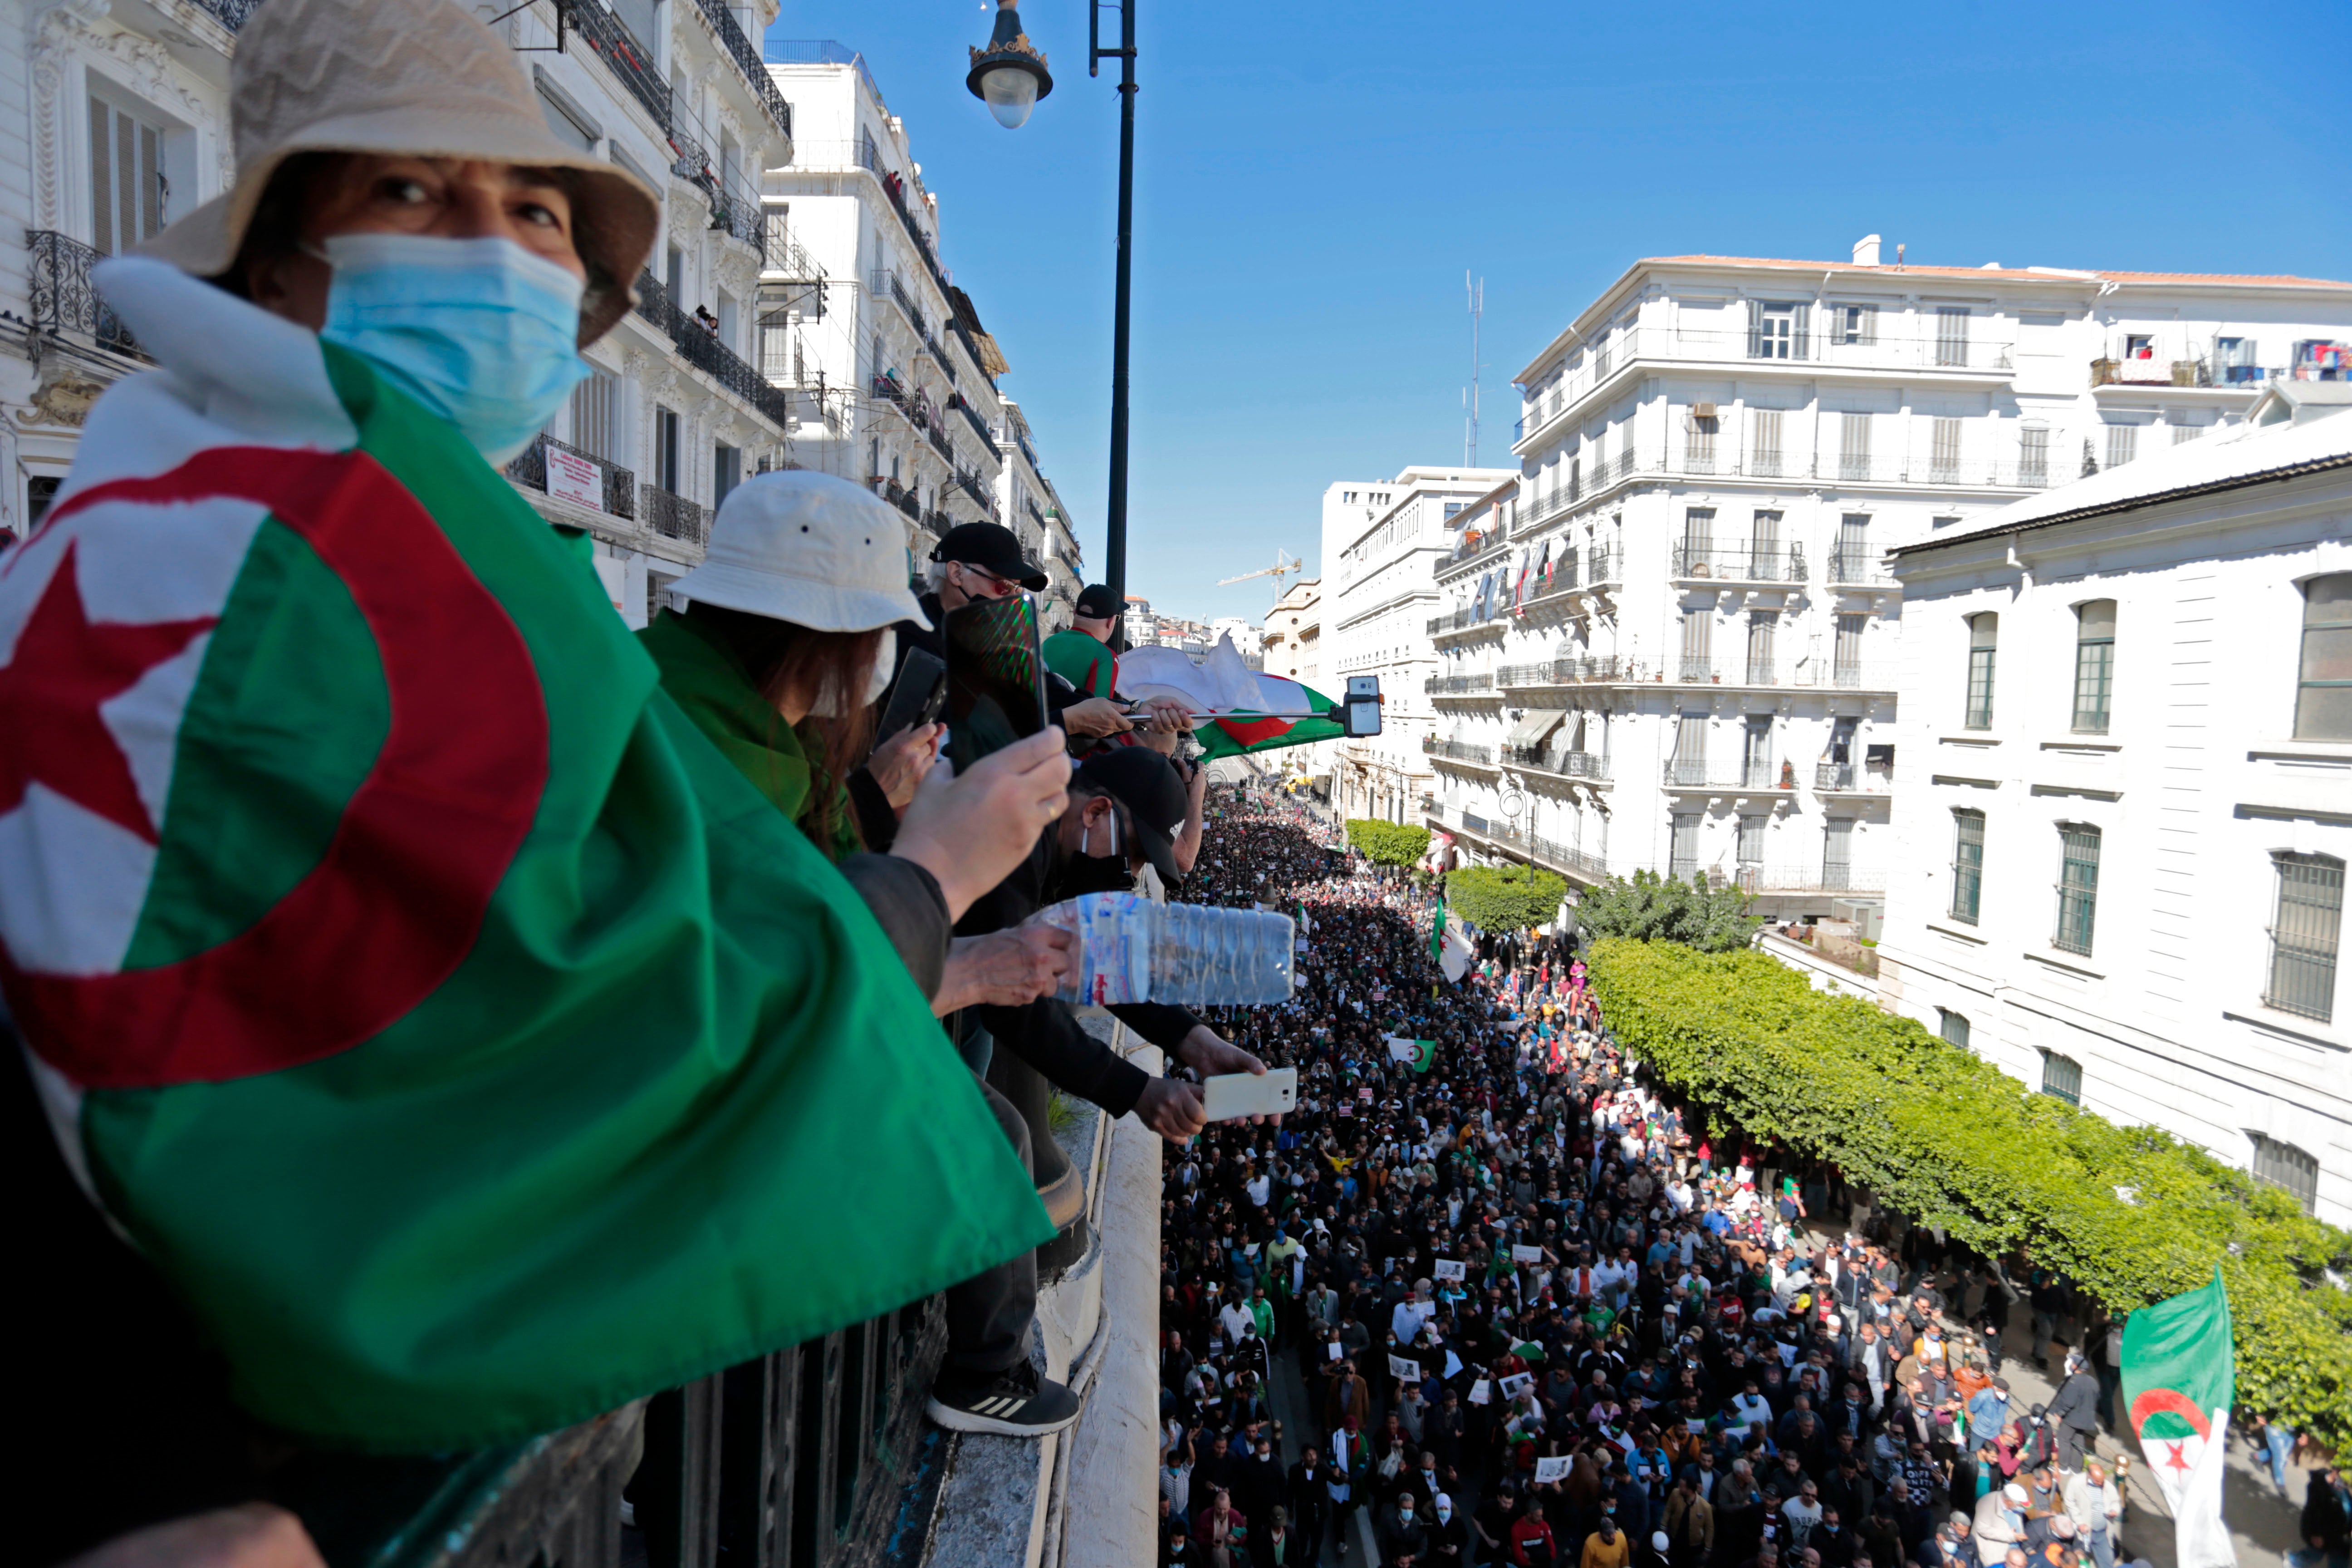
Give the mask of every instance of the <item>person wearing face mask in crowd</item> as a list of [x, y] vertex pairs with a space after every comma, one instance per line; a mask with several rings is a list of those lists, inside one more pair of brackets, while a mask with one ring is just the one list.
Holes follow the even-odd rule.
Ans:
[[[829, 860], [683, 713], [584, 563], [586, 538], [551, 530], [501, 473], [590, 371], [581, 353], [621, 320], [661, 223], [659, 195], [616, 164], [557, 139], [508, 43], [453, 0], [268, 0], [240, 29], [229, 88], [236, 164], [229, 190], [98, 269], [98, 288], [157, 367], [118, 381], [89, 414], [74, 468], [0, 585], [18, 721], [1, 742], [37, 757], [60, 808], [26, 808], [15, 892], [0, 914], [7, 1001], [43, 1070], [79, 1094], [69, 1156], [228, 1365], [246, 1413], [299, 1438], [394, 1453], [441, 1453], [543, 1433], [920, 1298], [1020, 1254], [1053, 1232], [1014, 1149], [929, 1019], [951, 921], [1019, 864], [1063, 804], [1067, 765], [1050, 734], [909, 797], [889, 853]], [[138, 1503], [135, 1479], [110, 1474], [107, 1508], [57, 1510], [93, 1531]], [[137, 722], [100, 721], [96, 696], [137, 689]]]

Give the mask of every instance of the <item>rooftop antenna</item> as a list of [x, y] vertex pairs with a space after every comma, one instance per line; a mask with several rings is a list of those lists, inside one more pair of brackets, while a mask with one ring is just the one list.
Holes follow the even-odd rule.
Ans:
[[1483, 279], [1473, 280], [1470, 271], [1465, 268], [1465, 291], [1473, 331], [1473, 380], [1465, 395], [1466, 413], [1465, 453], [1465, 467], [1476, 468], [1479, 425], [1480, 319], [1483, 313]]

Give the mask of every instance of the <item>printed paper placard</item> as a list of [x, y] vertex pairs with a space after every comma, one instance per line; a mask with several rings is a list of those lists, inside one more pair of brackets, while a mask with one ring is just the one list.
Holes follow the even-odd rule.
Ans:
[[1505, 1377], [1499, 1381], [1500, 1390], [1506, 1399], [1515, 1400], [1522, 1394], [1532, 1392], [1535, 1381], [1533, 1373], [1521, 1373]]
[[1411, 1358], [1391, 1353], [1387, 1358], [1391, 1375], [1403, 1382], [1418, 1383], [1422, 1376], [1422, 1367], [1418, 1362]]
[[1537, 1458], [1534, 1480], [1538, 1483], [1555, 1482], [1565, 1479], [1570, 1468], [1570, 1458], [1566, 1456], [1541, 1458]]
[[1521, 1244], [1514, 1244], [1511, 1249], [1512, 1257], [1516, 1263], [1537, 1263], [1541, 1261], [1543, 1255], [1541, 1247]]
[[1433, 1279], [1436, 1280], [1447, 1280], [1461, 1281], [1466, 1279], [1466, 1267], [1465, 1262], [1457, 1260], [1439, 1259], [1433, 1262]]
[[1468, 1402], [1474, 1405], [1486, 1405], [1492, 1402], [1492, 1386], [1489, 1379], [1480, 1378], [1475, 1382], [1467, 1396]]
[[1370, 1086], [1358, 1089], [1357, 1097], [1360, 1101], [1369, 1103], [1374, 1100], [1375, 1092]]

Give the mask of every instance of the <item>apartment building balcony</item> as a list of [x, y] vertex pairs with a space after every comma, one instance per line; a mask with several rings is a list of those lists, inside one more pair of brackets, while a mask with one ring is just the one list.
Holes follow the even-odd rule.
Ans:
[[1614, 784], [1610, 757], [1601, 754], [1540, 747], [1505, 747], [1502, 760], [1510, 766], [1559, 778], [1606, 787]]
[[[1652, 683], [1706, 685], [1753, 689], [1783, 689], [1805, 691], [1847, 691], [1891, 695], [1895, 689], [1892, 669], [1853, 662], [1843, 662], [1807, 657], [1788, 664], [1751, 662], [1718, 666], [1707, 658], [1686, 656], [1672, 658], [1651, 675]], [[1638, 683], [1644, 678], [1637, 671], [1625, 678]]]
[[1895, 579], [1885, 564], [1884, 557], [1878, 552], [1832, 549], [1828, 557], [1827, 584], [1833, 587], [1881, 587], [1894, 584]]
[[1688, 541], [1675, 546], [1670, 572], [1675, 582], [1732, 585], [1779, 585], [1806, 583], [1808, 568], [1803, 549], [1801, 544], [1769, 545], [1717, 544], [1710, 541]]
[[1448, 831], [1466, 835], [1489, 847], [1558, 871], [1589, 886], [1612, 875], [1604, 856], [1547, 838], [1508, 823], [1492, 821], [1480, 814], [1465, 811], [1451, 818], [1433, 809], [1428, 814], [1435, 824]]
[[[960, 391], [950, 394], [947, 406], [950, 411], [961, 414], [972, 429], [985, 450], [992, 457], [1002, 457], [1002, 450], [989, 426]], [[1041, 517], [1038, 525], [1044, 527]]]
[[877, 299], [890, 298], [902, 311], [920, 345], [929, 353], [952, 389], [960, 385], [956, 373], [946, 353], [933, 334], [924, 315], [910, 297], [897, 271], [891, 268], [875, 268], [869, 275], [869, 289]]
[[1472, 698], [1482, 699], [1500, 696], [1494, 689], [1494, 678], [1487, 674], [1477, 674], [1430, 678], [1424, 681], [1424, 694], [1433, 699], [1447, 698]]
[[672, 89], [658, 69], [656, 49], [651, 44], [637, 39], [611, 9], [597, 0], [556, 0], [559, 47], [566, 29], [603, 62], [621, 87], [645, 109], [666, 137], [677, 131], [677, 118]]
[[634, 521], [637, 515], [637, 480], [632, 470], [542, 433], [504, 468], [507, 477], [518, 485], [625, 521]]
[[1883, 798], [1892, 793], [1892, 766], [1885, 763], [1835, 763], [1817, 762], [1813, 787], [1816, 794], [1826, 795], [1845, 795]]
[[709, 228], [727, 234], [751, 247], [760, 257], [764, 267], [769, 261], [766, 212], [756, 186], [738, 169], [730, 169], [688, 132], [676, 125], [666, 132], [675, 155], [670, 169], [671, 175], [700, 193], [710, 208]]
[[760, 49], [749, 39], [724, 0], [695, 0], [695, 12], [711, 30], [721, 52], [730, 59], [747, 88], [788, 144], [784, 160], [789, 163], [793, 115], [793, 107], [783, 97], [767, 70]]
[[[89, 276], [93, 266], [108, 258], [91, 247], [58, 231], [26, 230], [28, 318], [32, 330], [80, 350], [97, 350], [131, 361], [152, 363], [128, 328], [106, 303]], [[108, 366], [126, 371], [135, 366]]]
[[678, 307], [661, 282], [648, 273], [640, 274], [635, 314], [661, 328], [688, 363], [751, 406], [773, 426], [779, 437], [787, 437], [793, 425], [792, 393], [771, 384], [750, 363], [719, 341], [714, 330]]
[[640, 485], [637, 516], [652, 531], [663, 537], [699, 545], [708, 544], [712, 509], [647, 482]]
[[1491, 772], [1495, 767], [1495, 750], [1492, 746], [1424, 737], [1422, 747], [1424, 755], [1437, 762], [1465, 764]]
[[1566, 658], [1497, 668], [1493, 677], [1497, 686], [1511, 689], [1547, 689], [1585, 684], [1642, 680], [1644, 664], [1633, 658], [1612, 655], [1580, 658]]
[[1810, 483], [1971, 490], [2034, 490], [2072, 478], [2060, 465], [2054, 472], [2047, 452], [2022, 451], [2015, 458], [1949, 458], [1932, 455], [1874, 457], [1841, 454], [1815, 455], [1763, 450], [1697, 456], [1677, 448], [1643, 447], [1624, 452], [1589, 471], [1578, 467], [1568, 480], [1530, 502], [1519, 523], [1522, 534], [1553, 518], [1599, 502], [1627, 483], [1733, 479], [1778, 486]]
[[1661, 787], [1671, 793], [1715, 795], [1752, 795], [1793, 790], [1795, 782], [1774, 762], [1759, 761], [1731, 764], [1711, 764], [1703, 759], [1668, 758], [1661, 765]]
[[1999, 384], [2013, 374], [2013, 342], [1937, 327], [1926, 331], [1894, 330], [1849, 334], [1825, 316], [1822, 331], [1776, 338], [1747, 329], [1717, 330], [1659, 326], [1616, 332], [1591, 351], [1539, 399], [1526, 404], [1515, 429], [1514, 450], [1540, 443], [1563, 419], [1616, 384], [1661, 368], [1706, 367], [1744, 378], [1783, 374], [1796, 378], [1976, 385]]

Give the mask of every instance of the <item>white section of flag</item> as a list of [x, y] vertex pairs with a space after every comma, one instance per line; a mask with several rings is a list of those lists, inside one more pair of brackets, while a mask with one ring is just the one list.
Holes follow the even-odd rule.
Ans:
[[2210, 1435], [2201, 1445], [2175, 1506], [2177, 1568], [2236, 1568], [2237, 1559], [2228, 1529], [2222, 1521], [2222, 1489], [2230, 1411], [2225, 1407], [2212, 1411]]

